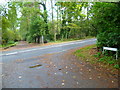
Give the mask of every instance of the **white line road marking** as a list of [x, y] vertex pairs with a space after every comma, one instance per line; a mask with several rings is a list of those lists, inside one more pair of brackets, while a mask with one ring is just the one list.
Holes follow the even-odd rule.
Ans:
[[[15, 54], [28, 52], [32, 51], [45, 49], [54, 47], [58, 47], [70, 45], [75, 44], [83, 43], [91, 41], [96, 41], [96, 39], [92, 39], [92, 40], [81, 41], [80, 39], [80, 42], [72, 41], [74, 42], [64, 43], [60, 45], [51, 45], [46, 47], [34, 49], [27, 50], [15, 52], [5, 54], [1, 54], [0, 56], [7, 55], [5, 56], [10, 55], [14, 55]], [[68, 50], [63, 50], [59, 52], [67, 51]]]
[[6, 54], [4, 55], [10, 55], [17, 54], [19, 52], [15, 52]]

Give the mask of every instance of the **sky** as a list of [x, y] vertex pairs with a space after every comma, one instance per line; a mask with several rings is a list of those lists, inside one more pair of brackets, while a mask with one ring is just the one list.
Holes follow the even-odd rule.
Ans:
[[9, 0], [0, 0], [0, 5], [6, 4], [8, 1]]
[[[50, 0], [47, 0], [46, 6], [48, 13], [48, 20], [51, 20], [52, 16], [51, 2]], [[53, 6], [54, 4], [53, 8], [54, 6], [53, 12], [53, 16], [55, 21], [57, 18], [57, 12], [54, 10], [57, 9], [57, 6], [55, 6], [55, 0], [53, 0]], [[0, 5], [3, 5], [7, 4], [8, 1], [12, 1], [10, 0], [0, 0]], [[18, 11], [20, 10], [17, 10], [17, 14], [18, 16], [16, 17], [20, 18], [22, 14]], [[83, 15], [84, 13], [85, 15], [87, 10], [86, 9], [81, 10], [83, 11]], [[14, 1], [22, 1], [20, 0], [11, 0]], [[29, 0], [27, 1], [31, 1], [31, 2], [35, 0]], [[7, 5], [6, 6], [6, 8], [8, 8]], [[42, 8], [43, 10], [43, 7]]]
[[[51, 3], [50, 0], [47, 0], [46, 7], [47, 8], [48, 14], [49, 17], [48, 18], [51, 19], [51, 13], [52, 11], [51, 11]], [[0, 5], [4, 5], [7, 4], [7, 2], [11, 1], [11, 0], [0, 0]], [[56, 8], [54, 5], [55, 9], [53, 11], [54, 12], [54, 18], [56, 18], [57, 17], [57, 14], [55, 10]], [[20, 13], [17, 11], [17, 14], [18, 14], [18, 19], [21, 16], [21, 13]], [[34, 0], [28, 0], [28, 1], [34, 1]], [[53, 5], [55, 4], [55, 2], [53, 2]], [[12, 1], [15, 1], [15, 0], [12, 0]], [[19, 2], [20, 0], [18, 0]], [[6, 8], [8, 7], [6, 6]], [[17, 1], [17, 0], [16, 0]]]

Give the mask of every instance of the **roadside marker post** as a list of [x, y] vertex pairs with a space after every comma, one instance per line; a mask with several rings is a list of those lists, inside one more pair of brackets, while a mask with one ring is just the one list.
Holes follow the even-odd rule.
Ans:
[[116, 51], [116, 61], [118, 58], [118, 49], [116, 48], [107, 47], [103, 47], [103, 55], [105, 50]]

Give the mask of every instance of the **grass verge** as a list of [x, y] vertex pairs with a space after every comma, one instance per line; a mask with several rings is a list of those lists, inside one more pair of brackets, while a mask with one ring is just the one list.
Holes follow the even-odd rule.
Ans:
[[96, 47], [96, 45], [89, 45], [91, 46], [87, 46], [77, 50], [74, 52], [75, 55], [82, 60], [87, 61], [85, 62], [90, 62], [92, 64], [99, 64], [97, 63], [102, 64], [100, 65], [104, 67], [111, 68], [120, 69], [120, 67], [118, 63], [118, 62], [120, 59], [116, 60], [115, 61], [115, 57], [103, 55], [102, 52], [98, 51]]
[[0, 48], [6, 49], [10, 47], [14, 46], [19, 42], [16, 42], [12, 44], [0, 45]]

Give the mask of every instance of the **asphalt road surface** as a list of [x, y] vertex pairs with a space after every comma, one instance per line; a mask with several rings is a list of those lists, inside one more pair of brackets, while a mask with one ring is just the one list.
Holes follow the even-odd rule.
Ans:
[[[70, 52], [71, 49], [75, 49], [79, 47], [82, 47], [87, 45], [94, 44], [96, 43], [96, 39], [89, 39], [85, 40], [75, 41], [54, 45], [45, 46], [37, 47], [26, 49], [15, 50], [9, 51], [4, 51], [0, 56], [1, 58], [2, 56], [2, 88], [95, 88], [99, 87], [103, 88], [106, 87], [110, 87], [106, 85], [106, 81], [105, 81], [103, 79], [99, 80], [93, 80], [90, 76], [90, 75], [86, 73], [86, 74], [83, 72], [89, 72], [87, 71], [83, 71], [78, 67], [74, 64], [79, 63], [79, 65], [82, 65], [82, 62], [78, 62], [74, 61], [74, 56], [71, 57], [67, 54], [66, 53]], [[102, 80], [104, 81], [105, 82], [102, 82]]]

